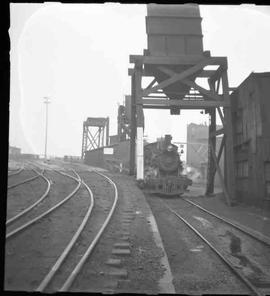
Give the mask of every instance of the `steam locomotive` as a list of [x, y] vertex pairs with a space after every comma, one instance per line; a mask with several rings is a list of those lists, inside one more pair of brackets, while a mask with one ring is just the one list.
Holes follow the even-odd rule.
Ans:
[[164, 195], [180, 195], [184, 193], [188, 186], [192, 184], [192, 180], [188, 179], [183, 173], [183, 169], [182, 162], [178, 153], [178, 147], [171, 143], [172, 137], [166, 134], [164, 139], [153, 143], [148, 144], [144, 146], [144, 158], [145, 178], [139, 182], [139, 186], [147, 193], [158, 193]]

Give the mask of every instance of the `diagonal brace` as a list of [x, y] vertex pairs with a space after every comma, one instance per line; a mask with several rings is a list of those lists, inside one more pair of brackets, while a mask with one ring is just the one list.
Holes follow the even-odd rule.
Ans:
[[143, 90], [141, 96], [146, 96], [151, 93], [157, 90], [162, 89], [173, 83], [174, 83], [191, 75], [195, 73], [200, 70], [208, 64], [210, 63], [211, 59], [205, 59], [205, 60], [180, 73], [177, 73], [171, 77], [163, 81], [156, 86], [155, 86], [152, 88]]
[[[183, 83], [191, 87], [192, 87], [197, 90], [202, 94], [203, 94], [209, 98], [219, 101], [221, 101], [221, 97], [213, 92], [207, 90], [203, 88], [194, 82], [190, 80], [186, 79], [179, 79], [179, 82], [182, 83]], [[177, 74], [177, 73], [171, 70], [164, 67], [159, 67], [160, 70], [165, 73], [171, 76], [173, 76]]]
[[231, 200], [226, 187], [225, 185], [223, 176], [220, 168], [216, 154], [215, 154], [213, 145], [210, 140], [210, 148], [215, 164], [216, 169], [220, 178], [221, 183], [226, 200], [228, 205], [231, 206]]

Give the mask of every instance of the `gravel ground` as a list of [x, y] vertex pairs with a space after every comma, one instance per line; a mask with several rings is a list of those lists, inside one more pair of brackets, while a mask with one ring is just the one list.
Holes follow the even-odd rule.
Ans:
[[[18, 174], [11, 176], [8, 177], [8, 186], [14, 185], [27, 179], [33, 177], [37, 175], [33, 170], [28, 169], [24, 169]], [[18, 186], [19, 188], [23, 186], [24, 186], [24, 184]], [[12, 187], [11, 190], [13, 189]]]
[[[18, 214], [18, 213], [22, 211], [38, 200], [45, 191], [47, 187], [47, 184], [43, 178], [40, 177], [30, 182], [28, 182], [22, 185], [12, 188], [7, 191], [7, 220]], [[25, 176], [20, 176], [21, 179], [25, 178]]]
[[161, 263], [164, 255], [163, 251], [155, 243], [152, 231], [150, 227], [148, 218], [151, 214], [150, 209], [146, 202], [143, 194], [136, 186], [133, 178], [121, 176], [117, 178], [117, 180], [122, 189], [123, 199], [124, 199], [123, 206], [126, 207], [130, 206], [133, 210], [134, 216], [135, 217], [131, 224], [129, 229], [130, 233], [130, 241], [132, 246], [131, 248], [132, 256], [126, 258], [125, 264], [129, 273], [129, 279], [130, 281], [126, 286], [124, 282], [120, 287], [120, 292], [143, 293], [148, 293], [152, 294], [156, 293], [160, 293], [159, 283], [162, 279], [165, 272], [165, 268]]
[[[143, 194], [135, 184], [134, 178], [105, 172], [109, 176], [116, 182], [119, 193], [119, 201], [111, 222], [106, 229], [94, 251], [73, 284], [70, 290], [78, 292], [100, 292], [156, 294], [161, 292], [161, 283], [166, 273], [166, 266], [162, 265], [164, 257], [163, 249], [157, 246], [149, 220], [151, 212]], [[83, 218], [89, 206], [89, 195], [82, 186], [78, 193], [66, 203], [63, 207], [56, 211], [42, 222], [36, 224], [23, 233], [7, 241], [6, 245], [5, 290], [19, 290], [34, 291], [53, 265], [72, 237]], [[198, 294], [207, 293], [211, 294], [216, 293], [245, 294], [250, 293], [245, 287], [207, 246], [181, 222], [176, 217], [166, 210], [159, 199], [147, 195], [147, 200], [153, 211], [167, 253], [174, 279], [173, 282], [177, 293]], [[96, 202], [91, 219], [87, 224], [84, 233], [54, 280], [46, 292], [53, 292], [59, 288], [59, 281], [63, 282], [67, 275], [66, 270], [71, 271], [77, 259], [81, 257], [85, 249], [104, 220], [110, 209], [113, 197], [113, 190], [111, 185], [101, 177], [86, 171], [91, 168], [84, 165], [55, 162], [41, 163], [48, 168], [63, 169], [68, 173], [74, 175], [69, 169], [73, 168], [79, 172], [82, 177], [93, 191]], [[50, 196], [38, 209], [36, 213], [44, 210], [49, 205], [53, 205], [76, 187], [76, 182], [71, 180], [52, 171], [47, 171], [47, 176], [53, 180]], [[23, 198], [23, 193], [20, 197], [14, 198], [14, 203], [8, 206], [8, 214], [15, 213], [20, 207], [21, 198], [27, 204], [32, 198]], [[127, 251], [127, 255], [118, 255], [113, 252], [122, 248]], [[113, 266], [106, 263], [113, 259], [118, 259], [119, 266]], [[38, 179], [32, 186], [33, 193], [38, 187]], [[191, 193], [195, 190], [198, 194], [202, 188], [197, 186]], [[125, 248], [119, 247], [119, 245], [127, 244]]]
[[[165, 269], [160, 263], [164, 255], [161, 249], [157, 247], [147, 219], [149, 215], [149, 210], [141, 192], [134, 183], [133, 178], [118, 176], [113, 176], [118, 184], [119, 194], [119, 201], [114, 215], [99, 243], [70, 290], [77, 291], [108, 292], [159, 293], [159, 282], [163, 277]], [[6, 242], [5, 273], [5, 290], [12, 290], [31, 291], [35, 290], [57, 259], [73, 235], [88, 208], [89, 197], [85, 190], [80, 189], [79, 193], [62, 207], [47, 218], [31, 227], [23, 233], [12, 238]], [[73, 268], [74, 260], [81, 256], [83, 246], [87, 244], [105, 216], [109, 211], [111, 206], [113, 190], [111, 185], [101, 177], [95, 178], [95, 174], [81, 171], [81, 175], [90, 186], [96, 199], [95, 213], [86, 227], [88, 229], [75, 247], [72, 257], [65, 266], [70, 270]], [[53, 179], [52, 190], [50, 194], [50, 201], [54, 198], [54, 202], [70, 190], [70, 184], [74, 188], [76, 184], [70, 180], [67, 185], [67, 178], [53, 172], [47, 172], [48, 178]], [[126, 256], [111, 254], [115, 248], [114, 244], [129, 243], [130, 254]], [[106, 264], [109, 259], [121, 259], [120, 267], [113, 267]], [[67, 275], [61, 268], [56, 280], [60, 280]], [[54, 280], [48, 291], [52, 292], [59, 287]], [[40, 209], [44, 210], [46, 205], [41, 205]], [[18, 206], [14, 204], [14, 209]]]
[[[78, 193], [61, 207], [38, 223], [33, 225], [22, 233], [16, 236], [11, 238], [6, 241], [5, 260], [5, 290], [10, 290], [33, 291], [38, 285], [59, 256], [81, 222], [89, 204], [89, 197], [85, 189], [80, 189]], [[53, 172], [47, 173], [53, 180], [53, 187], [49, 197], [49, 204], [55, 204], [56, 200], [61, 200], [75, 188], [76, 182]], [[39, 210], [41, 209], [45, 210], [44, 205], [41, 205]], [[31, 218], [33, 214], [31, 211]]]
[[[71, 291], [110, 292], [114, 291], [116, 293], [124, 292], [139, 293], [158, 293], [158, 282], [163, 273], [163, 269], [160, 265], [158, 259], [162, 256], [161, 252], [156, 246], [144, 215], [145, 209], [143, 202], [139, 199], [141, 193], [138, 189], [138, 196], [134, 190], [136, 188], [130, 178], [127, 177], [111, 175], [112, 179], [116, 181], [119, 193], [119, 199], [117, 207], [111, 221], [100, 240], [91, 257], [83, 268], [81, 273], [72, 286]], [[111, 254], [116, 243], [129, 243], [130, 254], [125, 256]], [[109, 259], [121, 259], [120, 267], [113, 267], [106, 264]], [[95, 187], [91, 186], [96, 193], [100, 190], [100, 184], [96, 181]], [[129, 217], [130, 223], [123, 221]]]
[[246, 294], [249, 292], [239, 279], [228, 269], [217, 255], [207, 246], [182, 222], [165, 207], [163, 202], [159, 197], [149, 195], [147, 198], [157, 222], [168, 257], [173, 275], [174, 279], [174, 285], [177, 293], [198, 294]]
[[229, 219], [234, 220], [241, 224], [246, 226], [267, 236], [270, 237], [270, 210], [266, 207], [262, 209], [257, 207], [244, 205], [245, 204], [239, 204], [235, 206], [231, 207], [227, 206], [225, 202], [223, 194], [217, 194], [212, 197], [197, 196], [192, 194], [188, 197], [195, 202], [209, 210]]
[[[91, 216], [78, 240], [69, 256], [67, 258], [64, 265], [61, 268], [52, 283], [53, 288], [49, 290], [53, 290], [55, 291], [61, 288], [61, 287], [69, 275], [69, 274], [75, 267], [82, 255], [83, 255], [101, 227], [107, 216], [108, 212], [112, 205], [114, 196], [112, 188], [110, 184], [103, 178], [93, 173], [84, 172], [80, 172], [80, 175], [93, 192], [94, 197], [95, 201], [93, 210]], [[83, 275], [78, 277], [78, 279], [74, 285], [76, 288], [76, 283], [78, 283], [80, 289], [84, 290], [88, 290], [89, 286], [89, 278], [83, 272]]]
[[[195, 207], [180, 199], [175, 199], [173, 200], [166, 200], [166, 203], [182, 216], [193, 226], [227, 258], [240, 271], [256, 286], [259, 288], [268, 286], [270, 289], [270, 248], [244, 234], [240, 231], [213, 217]], [[231, 246], [232, 240], [237, 240], [237, 245], [241, 251], [235, 255], [232, 253]], [[234, 237], [225, 234], [228, 230]]]
[[[17, 221], [8, 226], [8, 231], [11, 231], [21, 225], [43, 213], [55, 205], [62, 200], [71, 192], [76, 188], [77, 182], [67, 177], [53, 171], [46, 171], [44, 175], [50, 180], [51, 184], [51, 188], [48, 194], [43, 201], [34, 208], [28, 213]], [[27, 196], [27, 187], [22, 187], [23, 191], [23, 196]], [[44, 191], [43, 189], [42, 193], [38, 190], [40, 197]], [[23, 201], [19, 201], [20, 203], [24, 203], [25, 198], [23, 198]]]

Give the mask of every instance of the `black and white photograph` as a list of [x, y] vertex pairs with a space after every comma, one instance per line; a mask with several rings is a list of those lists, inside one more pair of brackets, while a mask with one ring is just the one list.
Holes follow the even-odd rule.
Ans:
[[217, 295], [270, 295], [270, 18], [270, 6], [251, 4], [204, 4], [112, 3], [10, 2], [8, 6], [10, 23], [7, 34], [10, 44], [7, 54], [9, 59], [8, 162], [6, 176], [4, 235], [4, 291], [53, 293], [62, 292], [116, 294], [122, 293], [153, 294]]

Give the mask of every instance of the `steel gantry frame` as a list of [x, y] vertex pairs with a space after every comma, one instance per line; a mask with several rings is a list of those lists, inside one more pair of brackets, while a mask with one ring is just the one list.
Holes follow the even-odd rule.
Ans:
[[104, 146], [104, 141], [105, 133], [106, 131], [106, 146], [109, 145], [109, 117], [105, 118], [98, 118], [88, 117], [86, 121], [83, 122], [82, 146], [81, 159], [84, 159], [86, 151], [96, 149]]
[[[211, 57], [208, 51], [201, 55], [165, 56], [153, 56], [147, 55], [147, 51], [144, 51], [144, 55], [130, 55], [130, 63], [134, 63], [134, 68], [128, 70], [131, 77], [131, 124], [130, 147], [130, 174], [135, 175], [135, 159], [137, 164], [137, 179], [144, 178], [143, 157], [143, 143], [142, 139], [144, 125], [142, 120], [143, 116], [143, 109], [169, 109], [177, 107], [181, 109], [203, 109], [210, 115], [209, 136], [209, 147], [206, 194], [213, 194], [215, 173], [217, 172], [220, 178], [227, 204], [230, 206], [235, 199], [235, 177], [233, 143], [232, 123], [230, 103], [230, 93], [231, 89], [228, 84], [227, 67], [227, 57]], [[163, 89], [176, 83], [189, 86], [191, 90], [186, 94], [180, 92], [175, 94], [183, 99], [168, 99], [167, 95], [163, 91]], [[197, 78], [203, 78], [207, 79], [209, 88], [203, 87], [197, 84], [194, 79], [194, 75]], [[216, 153], [216, 136], [223, 134], [223, 138], [217, 156]], [[153, 77], [152, 81], [146, 88], [142, 89], [142, 79], [145, 77]], [[156, 70], [166, 74], [164, 80], [158, 83], [155, 77]], [[224, 177], [219, 165], [219, 161], [223, 150], [225, 150], [224, 157]], [[216, 110], [221, 120], [223, 127], [222, 129], [216, 130]], [[176, 66], [182, 66], [183, 71], [177, 72], [174, 70]], [[207, 70], [208, 65], [215, 70]]]

